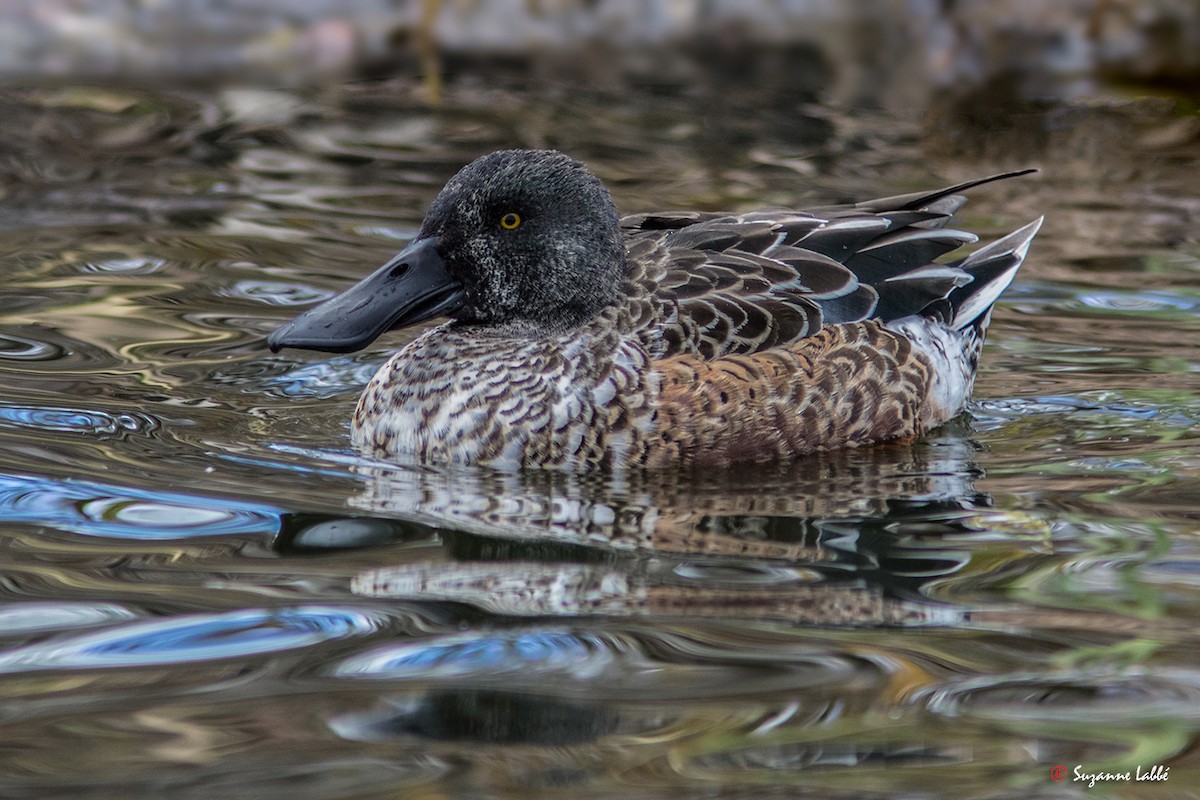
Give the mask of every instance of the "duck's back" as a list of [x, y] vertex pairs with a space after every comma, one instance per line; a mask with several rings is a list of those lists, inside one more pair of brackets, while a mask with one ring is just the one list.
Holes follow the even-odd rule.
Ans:
[[627, 237], [629, 270], [623, 299], [653, 358], [693, 353], [707, 358], [764, 351], [809, 337], [825, 326], [874, 319], [887, 322], [918, 314], [948, 320], [976, 294], [993, 301], [1008, 283], [995, 287], [996, 279], [1015, 271], [1037, 227], [1030, 225], [967, 258], [936, 265], [935, 260], [978, 239], [974, 234], [945, 227], [967, 198], [957, 193], [986, 182], [1026, 174], [1028, 170], [989, 177], [932, 192], [904, 195], [860, 203], [803, 210], [764, 209], [738, 214], [671, 212], [630, 215], [620, 221]]
[[635, 215], [621, 220], [627, 235], [629, 268], [622, 304], [631, 327], [650, 357], [655, 410], [654, 435], [647, 439], [640, 460], [649, 465], [759, 461], [918, 435], [960, 413], [972, 389], [977, 360], [992, 306], [1020, 266], [1040, 220], [960, 259], [939, 265], [935, 260], [978, 237], [945, 226], [965, 199], [956, 193], [1004, 175], [926, 193], [802, 211], [768, 209], [735, 215], [685, 212]]

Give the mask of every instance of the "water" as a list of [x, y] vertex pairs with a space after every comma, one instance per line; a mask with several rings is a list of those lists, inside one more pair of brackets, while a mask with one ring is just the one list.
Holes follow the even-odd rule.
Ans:
[[[1196, 142], [1141, 148], [1138, 136], [1171, 119], [1169, 102], [1095, 104], [1047, 113], [1047, 136], [1001, 161], [943, 155], [942, 141], [962, 133], [877, 112], [822, 110], [791, 97], [744, 95], [730, 108], [657, 86], [626, 94], [458, 86], [440, 112], [423, 108], [404, 84], [363, 84], [303, 92], [9, 91], [1, 98], [8, 142], [0, 236], [0, 549], [0, 795], [7, 798], [524, 796], [1075, 796], [1070, 771], [1171, 767], [1167, 783], [1101, 783], [1087, 796], [1186, 796], [1200, 784], [1195, 742], [1200, 726], [1200, 256]], [[1042, 175], [976, 191], [963, 221], [990, 236], [1047, 213], [1030, 262], [996, 314], [971, 415], [921, 440], [737, 471], [620, 478], [391, 467], [358, 459], [348, 447], [348, 417], [361, 386], [403, 334], [359, 354], [267, 353], [262, 338], [279, 323], [372, 270], [409, 238], [443, 180], [480, 152], [511, 145], [558, 146], [592, 163], [625, 209], [825, 203], [927, 188], [1010, 166], [1042, 165]]]

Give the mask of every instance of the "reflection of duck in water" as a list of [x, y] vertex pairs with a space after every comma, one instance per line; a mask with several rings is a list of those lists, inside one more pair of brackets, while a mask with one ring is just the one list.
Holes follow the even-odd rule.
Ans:
[[[878, 625], [943, 623], [962, 614], [919, 600], [923, 586], [962, 567], [962, 553], [909, 547], [895, 534], [905, 528], [941, 533], [991, 524], [987, 497], [976, 490], [975, 443], [949, 427], [922, 442], [819, 454], [788, 464], [753, 465], [738, 470], [632, 471], [622, 476], [533, 470], [512, 472], [473, 467], [412, 469], [363, 463], [356, 468], [367, 484], [350, 503], [371, 516], [361, 519], [396, 526], [393, 541], [437, 542], [438, 556], [421, 547], [396, 554], [400, 563], [363, 572], [352, 582], [355, 593], [382, 598], [459, 602], [505, 616], [611, 616], [782, 620], [797, 624]], [[310, 537], [307, 528], [291, 529], [278, 546], [303, 548]]]
[[1035, 222], [958, 261], [938, 266], [932, 260], [976, 238], [944, 227], [970, 183], [938, 191], [802, 212], [767, 210], [736, 215], [671, 213], [618, 218], [606, 188], [578, 162], [551, 151], [503, 151], [478, 159], [453, 178], [434, 201], [417, 238], [392, 261], [349, 291], [315, 308], [272, 334], [269, 345], [345, 351], [361, 348], [386, 330], [447, 314], [454, 320], [424, 333], [383, 366], [363, 393], [352, 424], [355, 443], [369, 454], [393, 460], [566, 468], [726, 464], [779, 458], [919, 435], [960, 413], [968, 397], [992, 305], [1014, 276], [1040, 223]]
[[634, 471], [621, 475], [569, 473], [543, 470], [503, 471], [480, 468], [394, 468], [364, 462], [354, 469], [367, 483], [350, 504], [370, 514], [503, 541], [579, 547], [614, 556], [761, 559], [774, 562], [823, 561], [831, 557], [826, 547], [837, 522], [871, 520], [884, 524], [906, 513], [961, 516], [988, 504], [974, 487], [976, 444], [958, 432], [946, 429], [934, 438], [918, 443], [818, 454], [786, 464], [751, 465], [738, 470]]

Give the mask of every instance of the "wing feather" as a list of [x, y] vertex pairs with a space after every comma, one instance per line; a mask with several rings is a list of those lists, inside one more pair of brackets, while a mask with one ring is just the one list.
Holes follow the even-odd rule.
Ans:
[[824, 325], [876, 319], [886, 321], [916, 314], [958, 318], [964, 313], [978, 315], [997, 292], [965, 288], [977, 281], [990, 282], [992, 272], [1004, 273], [1009, 281], [1030, 237], [1027, 229], [979, 255], [942, 265], [937, 260], [960, 247], [978, 241], [974, 234], [946, 227], [965, 199], [960, 192], [991, 181], [1027, 174], [1028, 170], [1002, 174], [933, 191], [913, 193], [854, 204], [802, 210], [763, 209], [737, 214], [680, 211], [637, 214], [622, 219], [629, 249], [624, 307], [626, 316], [654, 359], [692, 353], [708, 359], [737, 354], [751, 354], [811, 336]]

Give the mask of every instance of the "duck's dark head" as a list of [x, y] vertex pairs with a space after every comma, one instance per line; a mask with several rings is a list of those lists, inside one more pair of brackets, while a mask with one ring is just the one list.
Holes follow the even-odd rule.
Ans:
[[386, 331], [446, 314], [468, 325], [508, 325], [533, 331], [559, 332], [586, 322], [615, 300], [624, 270], [624, 245], [615, 208], [605, 186], [579, 162], [555, 151], [511, 150], [492, 153], [467, 165], [449, 181], [431, 205], [417, 237], [402, 252], [362, 282], [277, 329], [267, 340], [273, 351], [287, 346], [347, 353], [362, 348]]

